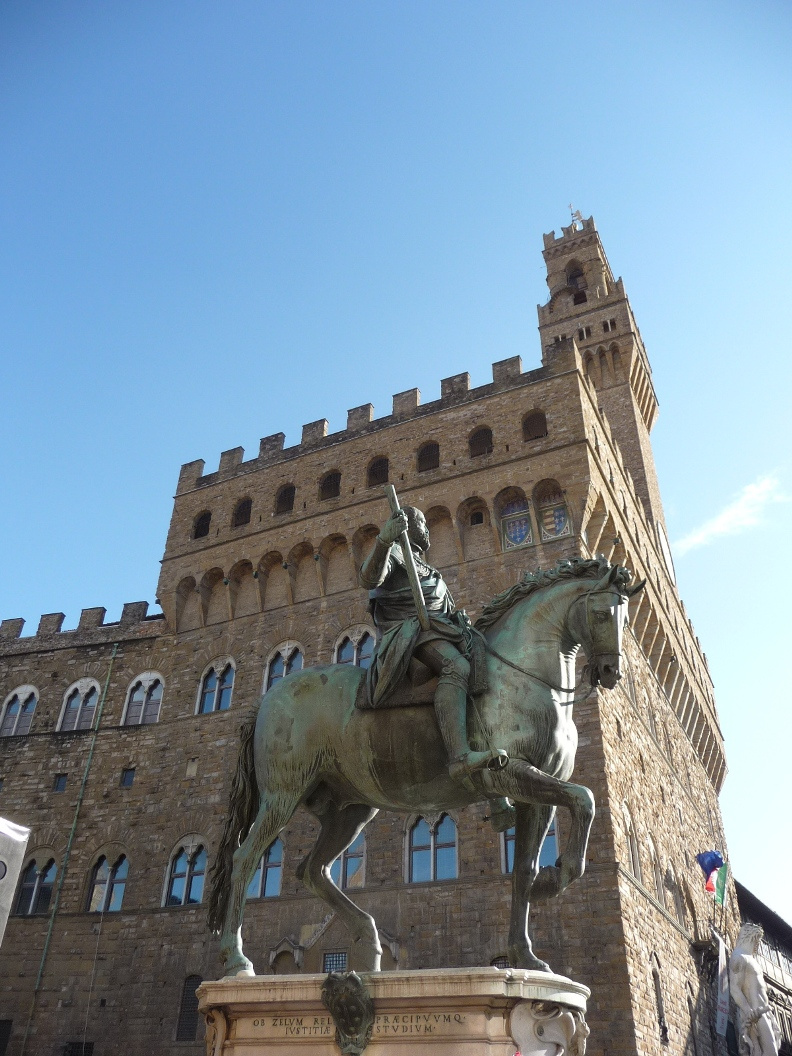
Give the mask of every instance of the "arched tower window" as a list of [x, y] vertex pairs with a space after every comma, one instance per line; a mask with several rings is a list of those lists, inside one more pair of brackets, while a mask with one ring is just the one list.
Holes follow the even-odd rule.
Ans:
[[367, 486], [372, 487], [387, 484], [389, 477], [389, 461], [387, 457], [377, 457], [369, 464], [367, 474]]
[[657, 1022], [661, 1044], [668, 1045], [669, 1041], [669, 1036], [664, 1007], [664, 1000], [663, 995], [659, 961], [655, 953], [653, 953], [650, 960]]
[[341, 474], [338, 470], [328, 473], [321, 479], [319, 487], [319, 496], [320, 500], [326, 500], [340, 496]]
[[337, 647], [336, 656], [336, 663], [343, 664], [350, 664], [367, 669], [370, 665], [374, 648], [374, 638], [369, 632], [365, 632], [357, 641], [349, 637], [344, 637]]
[[153, 724], [158, 721], [163, 692], [163, 684], [161, 678], [155, 673], [145, 673], [136, 680], [129, 690], [123, 725]]
[[455, 823], [449, 815], [443, 814], [432, 827], [424, 818], [419, 818], [409, 832], [409, 882], [421, 882], [454, 879], [457, 875], [457, 832]]
[[283, 843], [278, 837], [267, 849], [259, 862], [256, 872], [247, 889], [247, 898], [266, 898], [279, 896], [281, 891], [283, 863]]
[[440, 451], [439, 444], [435, 442], [428, 442], [420, 447], [417, 454], [417, 472], [423, 472], [438, 468], [440, 463]]
[[529, 413], [523, 418], [522, 427], [523, 441], [526, 442], [545, 437], [548, 435], [547, 420], [543, 411], [534, 411]]
[[469, 454], [471, 458], [479, 457], [493, 452], [493, 437], [492, 430], [488, 427], [482, 427], [475, 430], [469, 437]]
[[169, 872], [165, 904], [167, 906], [194, 905], [202, 902], [204, 883], [207, 865], [207, 853], [202, 843], [192, 848], [183, 846], [179, 848], [172, 858]]
[[574, 291], [573, 302], [575, 305], [587, 302], [587, 296], [585, 292], [587, 284], [583, 270], [579, 263], [575, 262], [571, 262], [567, 268], [567, 285]]
[[205, 537], [209, 535], [211, 520], [211, 511], [202, 511], [196, 518], [193, 525], [192, 539], [197, 539]]
[[331, 865], [331, 876], [336, 885], [343, 889], [363, 887], [364, 881], [365, 833], [361, 832], [352, 843]]
[[44, 914], [48, 912], [52, 898], [57, 871], [55, 860], [51, 858], [41, 865], [34, 859], [27, 866], [23, 872], [21, 884], [15, 908], [15, 913], [22, 916]]
[[235, 675], [234, 665], [230, 661], [223, 665], [212, 665], [202, 679], [197, 710], [197, 714], [207, 714], [212, 712], [226, 710], [230, 707]]
[[92, 727], [96, 713], [96, 709], [99, 699], [98, 685], [90, 679], [82, 679], [67, 691], [65, 703], [60, 722], [60, 732], [68, 732], [78, 730], [87, 730]]
[[27, 735], [30, 729], [37, 702], [37, 694], [33, 687], [27, 686], [16, 690], [5, 703], [0, 724], [0, 737], [19, 736]]
[[632, 819], [628, 810], [625, 807], [624, 817], [625, 823], [625, 827], [628, 849], [628, 867], [630, 871], [637, 880], [642, 881], [642, 876], [638, 844]]
[[546, 479], [539, 482], [536, 486], [533, 493], [534, 503], [536, 507], [542, 541], [548, 541], [561, 537], [571, 535], [571, 524], [565, 499], [561, 487], [557, 481], [550, 479]]
[[275, 514], [284, 514], [293, 511], [296, 491], [294, 484], [286, 484], [279, 489], [276, 495]]
[[662, 907], [666, 910], [665, 890], [661, 865], [653, 843], [650, 838], [649, 843], [649, 851], [655, 894]]
[[122, 854], [112, 867], [105, 856], [99, 858], [92, 871], [87, 908], [88, 912], [114, 912], [121, 911], [128, 873], [128, 859]]
[[269, 661], [265, 683], [266, 690], [270, 689], [275, 682], [294, 672], [302, 670], [304, 664], [302, 651], [297, 646], [289, 647], [287, 646], [277, 652]]
[[239, 501], [235, 508], [232, 522], [234, 527], [239, 527], [249, 524], [251, 520], [252, 506], [252, 501], [249, 497]]

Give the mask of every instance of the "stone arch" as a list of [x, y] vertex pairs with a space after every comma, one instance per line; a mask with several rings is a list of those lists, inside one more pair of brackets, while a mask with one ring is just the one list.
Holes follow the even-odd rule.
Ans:
[[263, 608], [268, 610], [292, 604], [291, 580], [288, 571], [284, 566], [284, 560], [282, 554], [277, 551], [271, 551], [263, 557], [259, 563], [259, 577], [263, 582], [260, 588], [263, 592]]
[[624, 373], [622, 357], [618, 344], [614, 342], [609, 347], [610, 358], [612, 365], [614, 380], [620, 380], [624, 378]]
[[322, 541], [319, 548], [320, 566], [325, 594], [337, 593], [351, 588], [355, 586], [356, 573], [347, 542], [346, 537], [340, 534], [333, 534]]
[[203, 614], [200, 597], [194, 576], [188, 576], [181, 580], [176, 590], [176, 631], [187, 631], [203, 627]]
[[375, 539], [380, 529], [374, 524], [366, 524], [355, 531], [352, 540], [352, 554], [355, 567], [358, 571], [373, 547]]
[[231, 569], [228, 576], [229, 584], [229, 603], [231, 614], [233, 618], [251, 615], [259, 612], [261, 608], [261, 601], [258, 582], [254, 575], [252, 563], [246, 559], [241, 559]]
[[227, 621], [229, 617], [228, 593], [226, 589], [223, 570], [217, 566], [206, 572], [201, 580], [199, 588], [205, 625], [215, 624]]
[[463, 501], [458, 507], [456, 516], [458, 528], [462, 543], [464, 557], [466, 561], [487, 556], [494, 552], [492, 527], [490, 510], [488, 505], [484, 499], [478, 496], [471, 496]]
[[523, 489], [516, 486], [510, 486], [503, 489], [496, 495], [493, 505], [496, 524], [503, 551], [532, 544], [535, 538], [533, 522], [530, 511], [530, 502]]
[[445, 568], [459, 563], [461, 559], [456, 535], [450, 512], [445, 506], [434, 506], [429, 509], [425, 515], [430, 535], [430, 546], [427, 552], [427, 558], [430, 564], [439, 568]]
[[522, 437], [524, 442], [528, 442], [548, 436], [548, 431], [547, 418], [545, 412], [540, 409], [536, 408], [523, 415], [522, 422]]
[[292, 586], [292, 594], [294, 603], [315, 598], [320, 595], [319, 578], [312, 543], [304, 540], [293, 547], [287, 558], [288, 570]]

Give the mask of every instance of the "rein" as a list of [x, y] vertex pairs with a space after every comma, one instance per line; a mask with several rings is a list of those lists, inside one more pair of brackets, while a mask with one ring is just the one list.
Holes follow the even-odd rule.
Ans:
[[[498, 652], [485, 640], [484, 643], [486, 651], [503, 663], [525, 676], [534, 680], [555, 692], [562, 693], [573, 693], [583, 685], [589, 666], [588, 663], [583, 671], [583, 677], [575, 686], [567, 688], [557, 686], [543, 679], [534, 673], [513, 662]], [[593, 685], [587, 693], [568, 701], [561, 702], [561, 706], [570, 706], [586, 699], [590, 694]]]
[[[566, 688], [557, 686], [505, 657], [492, 647], [483, 635], [481, 635], [486, 651], [503, 663], [521, 674], [530, 678], [553, 691], [559, 693], [575, 693], [583, 684], [589, 672], [590, 662], [584, 667], [580, 681], [572, 687]], [[570, 706], [585, 700], [596, 686], [592, 683], [589, 690], [584, 694], [571, 700], [560, 702], [560, 706]], [[592, 590], [583, 595], [586, 605], [586, 623], [589, 624], [589, 602], [592, 595], [599, 593], [610, 593], [609, 589], [596, 591]]]

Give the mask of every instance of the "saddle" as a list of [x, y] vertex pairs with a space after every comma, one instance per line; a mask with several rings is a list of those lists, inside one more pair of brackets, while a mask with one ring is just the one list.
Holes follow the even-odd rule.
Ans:
[[359, 684], [354, 706], [360, 710], [389, 710], [393, 708], [427, 705], [433, 704], [438, 680], [425, 665], [414, 658], [410, 662], [407, 677], [386, 700], [375, 709], [372, 705], [369, 696], [367, 679], [364, 672]]

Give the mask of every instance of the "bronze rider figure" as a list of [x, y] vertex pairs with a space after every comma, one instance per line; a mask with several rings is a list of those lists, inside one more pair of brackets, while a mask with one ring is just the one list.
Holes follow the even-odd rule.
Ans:
[[[388, 699], [407, 676], [410, 660], [414, 657], [439, 678], [433, 704], [450, 761], [449, 774], [453, 779], [468, 782], [471, 776], [485, 768], [499, 768], [509, 760], [503, 749], [471, 750], [467, 733], [467, 697], [478, 688], [471, 684], [471, 663], [474, 681], [484, 676], [483, 653], [476, 657], [475, 634], [466, 613], [457, 609], [441, 573], [425, 562], [424, 555], [430, 544], [428, 528], [423, 513], [416, 508], [407, 506], [394, 513], [384, 525], [360, 571], [360, 584], [369, 590], [370, 610], [380, 636], [369, 672], [370, 703], [373, 708], [388, 707]], [[429, 630], [422, 630], [417, 617], [415, 604], [400, 546], [394, 545], [405, 530], [408, 535], [429, 619]]]

